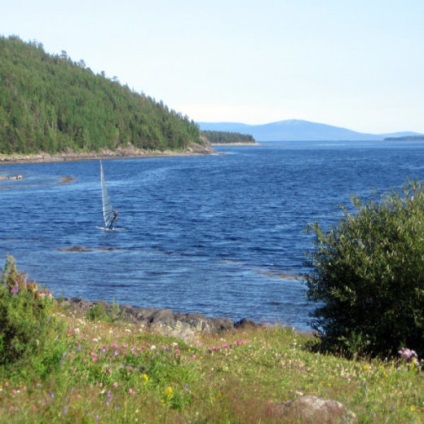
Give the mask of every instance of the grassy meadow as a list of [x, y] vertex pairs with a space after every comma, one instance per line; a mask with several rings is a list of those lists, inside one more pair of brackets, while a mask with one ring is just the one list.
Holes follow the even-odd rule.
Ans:
[[304, 347], [311, 342], [311, 336], [280, 327], [250, 327], [216, 335], [198, 334], [192, 341], [185, 343], [177, 339], [154, 334], [142, 328], [106, 317], [83, 316], [57, 305], [52, 308], [51, 317], [57, 324], [52, 329], [43, 348], [36, 354], [0, 368], [0, 421], [6, 423], [256, 423], [291, 422], [289, 418], [282, 417], [278, 406], [303, 395], [314, 395], [327, 399], [338, 400], [355, 413], [359, 423], [424, 423], [424, 377], [421, 371], [398, 361], [362, 360], [348, 360], [338, 357], [313, 353]]

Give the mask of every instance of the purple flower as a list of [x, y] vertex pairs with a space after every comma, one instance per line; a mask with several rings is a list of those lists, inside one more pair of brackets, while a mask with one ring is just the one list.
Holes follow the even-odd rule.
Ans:
[[112, 393], [113, 392], [109, 391], [107, 393], [107, 398], [106, 405], [109, 405], [112, 399]]
[[403, 348], [398, 351], [398, 352], [401, 357], [408, 362], [413, 360], [414, 358], [417, 359], [418, 357], [416, 352], [407, 348]]
[[11, 289], [10, 292], [12, 295], [17, 295], [15, 294], [19, 293], [19, 286], [17, 282], [18, 281], [14, 281], [14, 285]]

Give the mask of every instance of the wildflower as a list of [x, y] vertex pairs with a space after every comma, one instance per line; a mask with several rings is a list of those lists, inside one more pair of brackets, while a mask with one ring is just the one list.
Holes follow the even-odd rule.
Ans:
[[11, 289], [10, 292], [10, 294], [15, 295], [18, 293], [19, 293], [19, 286], [17, 282], [18, 281], [14, 281], [14, 285]]
[[164, 391], [164, 393], [165, 397], [169, 400], [173, 398], [174, 394], [173, 390], [171, 386], [168, 386]]
[[404, 359], [408, 361], [412, 360], [413, 358], [417, 358], [417, 355], [415, 351], [407, 348], [403, 348], [398, 351], [398, 352], [400, 356]]
[[106, 405], [109, 405], [112, 399], [112, 393], [113, 392], [109, 391], [107, 393], [107, 398]]
[[117, 388], [119, 384], [117, 383], [119, 382], [114, 382], [113, 385], [114, 388]]
[[156, 350], [156, 346], [154, 345], [153, 345], [149, 348], [153, 351]]
[[413, 350], [411, 350], [407, 348], [403, 348], [398, 351], [398, 352], [402, 359], [403, 359], [407, 362], [412, 364], [418, 367], [419, 366], [419, 362], [417, 353]]
[[248, 340], [238, 340], [234, 342], [234, 345], [238, 346], [239, 345], [248, 344], [251, 342]]
[[134, 391], [131, 387], [128, 391], [129, 394], [134, 396], [135, 395], [136, 395], [135, 389]]
[[146, 374], [144, 373], [140, 375], [142, 376], [140, 377], [145, 381], [143, 382], [148, 382], [149, 378], [150, 377]]

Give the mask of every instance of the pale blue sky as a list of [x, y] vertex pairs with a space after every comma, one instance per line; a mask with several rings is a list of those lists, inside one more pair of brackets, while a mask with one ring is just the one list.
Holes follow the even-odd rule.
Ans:
[[81, 59], [96, 73], [103, 71], [110, 77], [116, 76], [121, 83], [155, 98], [196, 121], [231, 121], [258, 124], [288, 119], [302, 119], [340, 126], [363, 132], [381, 133], [407, 130], [424, 132], [424, 0], [216, 0], [212, 1], [192, 0], [37, 0], [3, 0], [0, 10], [0, 36], [18, 35], [23, 41], [35, 40], [42, 43], [47, 53], [58, 54], [64, 49], [75, 62]]

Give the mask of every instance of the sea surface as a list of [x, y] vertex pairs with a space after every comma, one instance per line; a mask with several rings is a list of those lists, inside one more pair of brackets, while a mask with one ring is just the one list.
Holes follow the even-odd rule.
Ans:
[[[277, 322], [304, 331], [309, 331], [309, 314], [316, 306], [307, 302], [305, 282], [299, 276], [308, 271], [304, 265], [306, 252], [311, 250], [313, 236], [305, 232], [307, 225], [316, 222], [328, 229], [341, 218], [340, 205], [348, 205], [351, 195], [369, 196], [373, 191], [384, 192], [399, 188], [409, 179], [424, 179], [424, 142], [272, 142], [254, 146], [222, 146], [215, 148], [221, 153], [211, 156], [108, 160], [102, 162], [113, 207], [119, 210], [118, 231], [106, 232], [98, 229], [102, 222], [99, 161], [11, 165], [0, 166], [0, 175], [23, 175], [23, 181], [0, 181], [0, 267], [9, 253], [15, 257], [19, 268], [59, 296], [111, 301], [143, 307], [166, 308], [181, 312], [200, 312], [208, 316], [227, 317], [236, 320], [246, 317], [259, 322]], [[84, 251], [70, 252], [80, 246]]]

